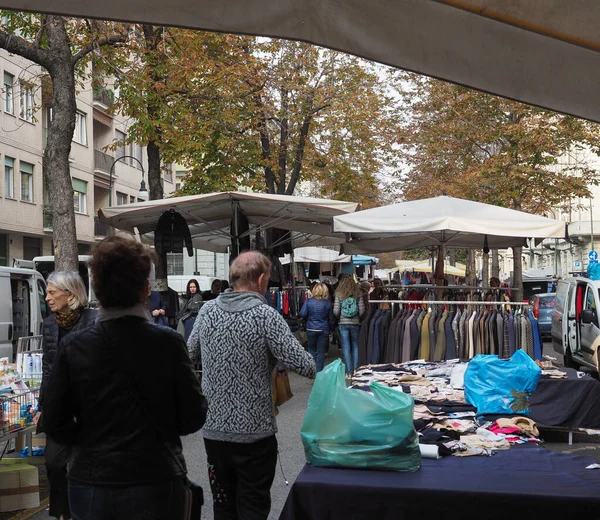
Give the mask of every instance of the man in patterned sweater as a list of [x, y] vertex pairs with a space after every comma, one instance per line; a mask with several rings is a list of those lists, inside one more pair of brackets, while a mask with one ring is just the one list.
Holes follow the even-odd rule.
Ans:
[[275, 309], [267, 305], [263, 295], [267, 290], [272, 263], [259, 252], [252, 251], [239, 254], [230, 267], [230, 282], [233, 289], [206, 303], [201, 309], [188, 342], [188, 347], [192, 360], [202, 360], [202, 390], [208, 401], [207, 419], [202, 430], [207, 456], [215, 520], [266, 520], [270, 510], [270, 489], [274, 478], [277, 458], [276, 423], [273, 403], [271, 373], [276, 361], [282, 362], [287, 368], [307, 377], [315, 377], [315, 362], [295, 338], [284, 320]]

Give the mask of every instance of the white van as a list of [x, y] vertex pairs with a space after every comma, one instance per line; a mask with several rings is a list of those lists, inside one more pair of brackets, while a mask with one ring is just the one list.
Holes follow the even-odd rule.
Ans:
[[600, 302], [600, 281], [591, 280], [587, 278], [579, 277], [562, 280], [558, 282], [554, 308], [552, 314], [551, 332], [553, 347], [556, 352], [564, 356], [564, 365], [568, 367], [577, 368], [584, 366], [597, 372], [600, 372], [600, 366], [598, 358], [598, 351], [600, 347], [600, 324], [599, 320]]
[[18, 338], [42, 334], [42, 326], [44, 318], [48, 315], [49, 310], [45, 301], [46, 293], [46, 284], [40, 273], [32, 269], [0, 267], [0, 313], [0, 357], [8, 357], [10, 361], [14, 361], [15, 356]]
[[[91, 303], [95, 302], [96, 298], [90, 283], [91, 277], [90, 270], [88, 266], [88, 262], [92, 257], [89, 255], [78, 255], [78, 271], [83, 281], [88, 293], [88, 298]], [[33, 261], [34, 269], [38, 271], [43, 277], [46, 281], [48, 277], [55, 269], [55, 260], [54, 256], [40, 256], [34, 258]]]

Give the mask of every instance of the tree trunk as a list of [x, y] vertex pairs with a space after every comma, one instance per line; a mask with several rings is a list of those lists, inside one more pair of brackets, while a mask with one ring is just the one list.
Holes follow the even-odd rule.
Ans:
[[475, 286], [477, 282], [475, 262], [475, 251], [472, 249], [467, 249], [466, 262], [466, 266], [465, 281], [468, 286]]
[[148, 173], [149, 195], [149, 200], [159, 200], [164, 198], [163, 186], [161, 180], [161, 153], [159, 144], [156, 141], [152, 140], [147, 143]]
[[482, 282], [484, 287], [488, 287], [489, 285], [489, 253], [483, 253], [482, 275]]
[[[156, 28], [151, 25], [143, 25], [143, 29], [145, 44], [151, 58], [148, 63], [153, 84], [153, 100], [160, 100], [160, 93], [156, 87], [164, 83], [164, 79], [159, 73], [161, 63], [164, 59], [164, 55], [157, 52], [164, 30], [160, 27]], [[164, 193], [161, 176], [161, 133], [158, 129], [156, 139], [150, 139], [147, 145], [148, 171], [149, 200], [155, 200], [164, 199]], [[157, 254], [157, 260], [155, 266], [155, 290], [162, 292], [168, 290], [167, 253]], [[156, 102], [148, 102], [147, 110], [150, 120], [159, 120], [159, 111]]]
[[52, 79], [52, 119], [49, 123], [46, 148], [44, 152], [43, 168], [48, 190], [49, 200], [52, 210], [55, 265], [57, 271], [67, 270], [78, 271], [78, 250], [69, 159], [76, 118], [76, 97], [75, 70], [71, 60], [71, 52], [63, 20], [59, 17], [52, 17], [52, 27], [47, 30], [50, 49], [55, 58], [49, 71]]
[[[148, 168], [149, 200], [158, 200], [164, 198], [164, 193], [161, 178], [161, 154], [159, 145], [152, 139], [147, 146]], [[155, 290], [160, 291], [168, 291], [167, 253], [156, 254], [157, 260], [155, 266]]]
[[499, 253], [498, 249], [493, 249], [491, 250], [492, 254], [491, 271], [491, 276], [497, 278], [499, 278], [500, 274], [499, 257]]
[[454, 266], [456, 266], [456, 250], [454, 249], [449, 249], [448, 251], [449, 265]]
[[522, 265], [522, 247], [513, 247], [513, 258], [514, 262], [513, 277], [513, 288], [512, 293], [514, 301], [518, 302], [522, 301], [523, 297]]

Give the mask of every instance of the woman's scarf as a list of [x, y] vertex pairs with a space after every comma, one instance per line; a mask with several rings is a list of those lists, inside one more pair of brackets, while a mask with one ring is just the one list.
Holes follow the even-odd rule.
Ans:
[[80, 307], [69, 311], [65, 313], [55, 313], [55, 319], [59, 327], [69, 330], [73, 328], [78, 321], [84, 308]]

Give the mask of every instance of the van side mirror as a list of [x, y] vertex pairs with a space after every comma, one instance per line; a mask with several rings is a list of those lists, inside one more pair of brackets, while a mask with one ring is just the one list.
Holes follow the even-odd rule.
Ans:
[[583, 324], [588, 324], [592, 323], [594, 318], [594, 314], [592, 310], [588, 309], [584, 310], [581, 315], [581, 320]]

